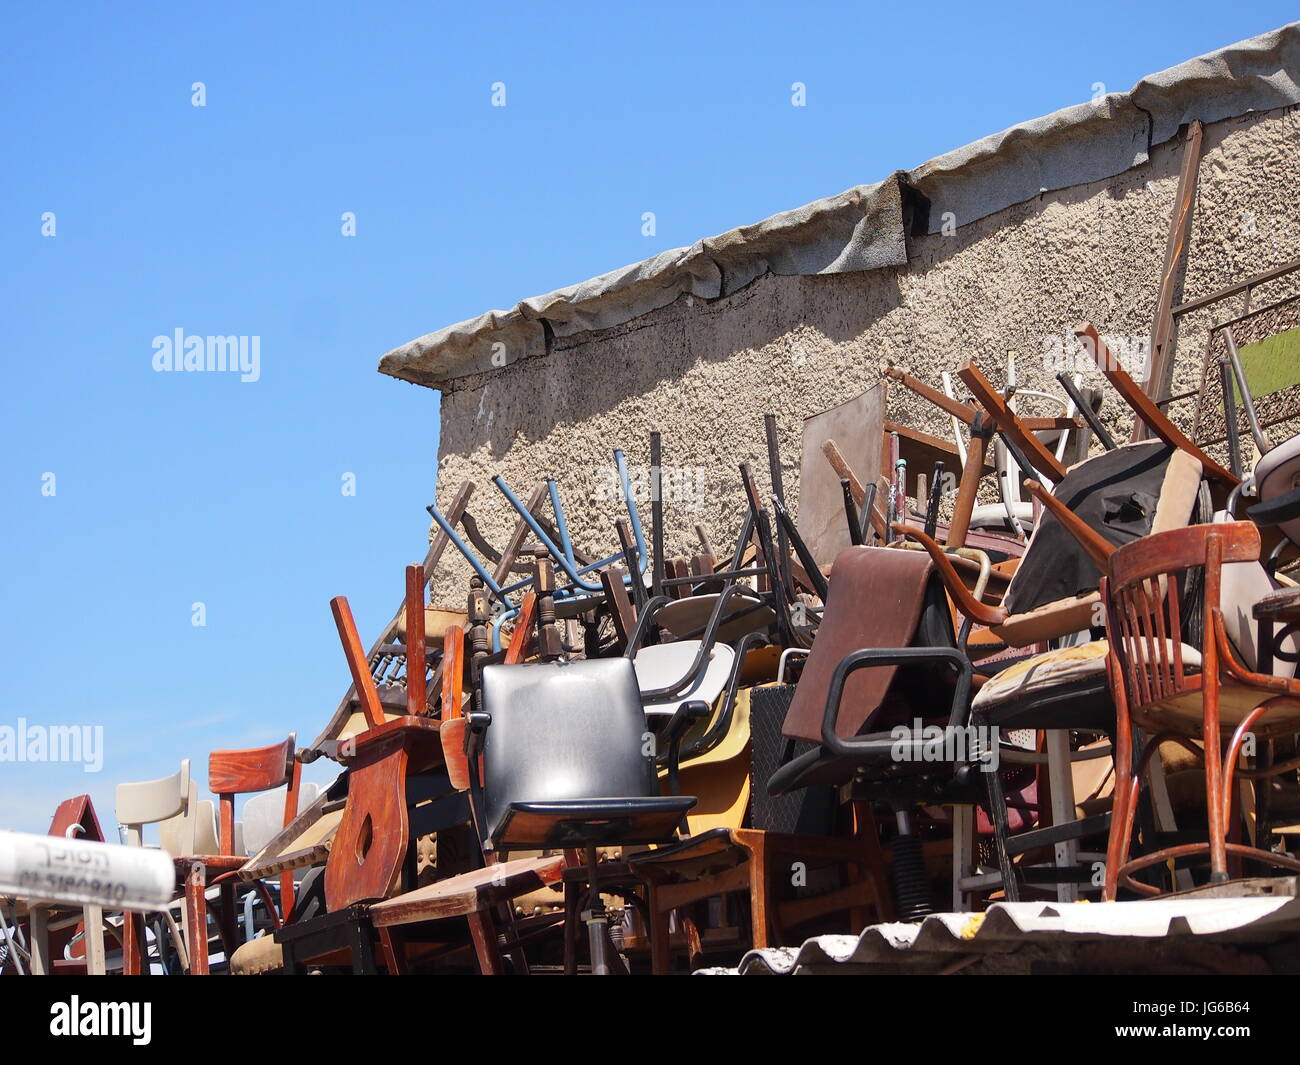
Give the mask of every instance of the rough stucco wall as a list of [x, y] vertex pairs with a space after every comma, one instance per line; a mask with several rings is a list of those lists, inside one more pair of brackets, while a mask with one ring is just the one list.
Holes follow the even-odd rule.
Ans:
[[[1059, 392], [1045, 357], [1078, 320], [1092, 320], [1103, 334], [1144, 337], [1149, 333], [1178, 176], [1180, 140], [1157, 148], [1149, 163], [1111, 179], [1043, 195], [955, 231], [910, 240], [908, 267], [832, 276], [764, 277], [729, 297], [708, 302], [688, 297], [621, 327], [559, 340], [550, 354], [458, 381], [443, 394], [438, 497], [444, 506], [466, 477], [479, 485], [470, 508], [494, 544], [506, 540], [513, 518], [490, 480], [499, 472], [522, 498], [547, 474], [557, 477], [576, 545], [604, 555], [617, 544], [611, 524], [621, 511], [608, 490], [613, 447], [622, 447], [633, 465], [648, 463], [648, 432], [663, 432], [665, 466], [688, 467], [689, 500], [666, 503], [669, 553], [695, 554], [694, 523], [703, 523], [720, 555], [730, 548], [744, 514], [737, 464], [749, 458], [762, 485], [767, 483], [762, 414], [777, 414], [787, 498], [797, 505], [801, 420], [873, 385], [888, 362], [938, 386], [940, 374], [973, 355], [994, 383], [1003, 383], [1006, 352], [1014, 352], [1021, 386]], [[1223, 121], [1207, 127], [1182, 299], [1192, 298], [1300, 255], [1300, 109], [1290, 108]], [[1208, 326], [1239, 312], [1239, 299], [1189, 315], [1180, 326], [1173, 395], [1198, 388]], [[928, 404], [896, 384], [890, 391], [889, 418], [940, 436], [949, 436], [948, 423]], [[441, 603], [462, 607], [469, 570], [448, 551], [433, 593]], [[1131, 425], [1125, 406], [1109, 391], [1102, 414], [1117, 437], [1127, 438]], [[1300, 287], [1294, 276], [1258, 289], [1253, 307]], [[1170, 410], [1190, 430], [1193, 403], [1183, 402]], [[1094, 371], [1085, 383], [1105, 386]]]

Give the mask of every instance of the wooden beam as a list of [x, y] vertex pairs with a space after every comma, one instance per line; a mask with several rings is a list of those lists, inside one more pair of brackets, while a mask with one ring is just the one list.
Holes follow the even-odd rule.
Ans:
[[405, 600], [407, 713], [411, 716], [423, 716], [427, 706], [425, 628], [425, 580], [423, 566], [410, 564], [406, 569], [406, 596]]
[[[1166, 396], [1172, 375], [1174, 346], [1172, 342], [1174, 291], [1178, 286], [1185, 258], [1191, 219], [1197, 188], [1204, 126], [1198, 119], [1189, 124], [1183, 143], [1182, 159], [1177, 196], [1169, 229], [1158, 297], [1150, 336], [1149, 369], [1146, 392], [1150, 399], [1158, 401]], [[1144, 438], [1146, 427], [1140, 422], [1135, 422], [1132, 438], [1134, 442]]]
[[369, 661], [361, 645], [353, 616], [346, 598], [339, 595], [330, 601], [331, 608], [353, 681], [353, 689], [357, 692], [363, 712], [371, 728], [379, 727], [385, 720], [380, 704], [376, 686], [369, 667]]
[[1205, 475], [1234, 488], [1241, 480], [1215, 462], [1178, 429], [1168, 417], [1120, 365], [1118, 361], [1091, 323], [1082, 323], [1074, 328], [1074, 335], [1090, 348], [1098, 368], [1147, 428], [1168, 445], [1183, 450], [1200, 461]]
[[[827, 439], [822, 446], [822, 451], [838, 477], [849, 481], [851, 493], [856, 504], [861, 507], [866, 499], [865, 488], [845, 459], [833, 439]], [[873, 527], [883, 540], [888, 540], [884, 514], [873, 504], [869, 518]], [[877, 499], [881, 492], [877, 491]]]
[[1057, 482], [1065, 475], [1065, 468], [1034, 434], [1025, 429], [1024, 424], [1010, 408], [1002, 395], [982, 373], [972, 359], [967, 359], [957, 373], [977, 401], [982, 405], [1003, 432], [1018, 446], [1033, 466], [1041, 473]]

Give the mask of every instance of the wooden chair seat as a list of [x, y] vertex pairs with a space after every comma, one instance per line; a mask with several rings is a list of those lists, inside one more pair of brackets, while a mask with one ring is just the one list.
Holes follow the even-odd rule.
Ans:
[[378, 928], [390, 927], [473, 914], [560, 881], [565, 865], [564, 855], [516, 859], [464, 873], [372, 905], [369, 912], [372, 923]]
[[[1133, 713], [1134, 720], [1147, 727], [1161, 730], [1171, 729], [1185, 736], [1190, 732], [1198, 734], [1203, 717], [1202, 678], [1189, 677], [1187, 690], [1154, 706]], [[1219, 685], [1219, 717], [1221, 732], [1227, 736], [1256, 708], [1273, 695], [1256, 687], [1225, 678]], [[1300, 684], [1288, 700], [1275, 704], [1253, 728], [1254, 733], [1261, 738], [1300, 731]]]

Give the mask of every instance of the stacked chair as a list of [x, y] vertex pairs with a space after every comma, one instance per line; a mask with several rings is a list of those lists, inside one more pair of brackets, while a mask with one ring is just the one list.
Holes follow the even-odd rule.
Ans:
[[[211, 753], [205, 801], [187, 761], [163, 779], [118, 785], [116, 802], [125, 843], [145, 847], [146, 825], [176, 862], [175, 905], [148, 926], [140, 915], [81, 914], [90, 970], [112, 969], [115, 938], [122, 972], [671, 973], [816, 935], [1030, 899], [1128, 901], [1179, 891], [1220, 891], [1239, 878], [1300, 870], [1289, 841], [1300, 829], [1295, 772], [1300, 768], [1300, 595], [1286, 574], [1300, 543], [1300, 437], [1271, 448], [1257, 429], [1244, 376], [1223, 368], [1225, 419], [1236, 427], [1238, 395], [1262, 456], [1244, 479], [1235, 435], [1226, 467], [1186, 437], [1120, 368], [1090, 325], [1078, 326], [1111, 387], [1085, 392], [1079, 376], [1060, 375], [1061, 395], [1017, 389], [1012, 362], [1000, 389], [970, 360], [939, 389], [892, 367], [878, 387], [806, 426], [801, 477], [817, 477], [816, 512], [796, 517], [786, 498], [775, 416], [765, 417], [767, 491], [747, 461], [736, 472], [737, 539], [668, 551], [664, 495], [655, 484], [644, 529], [623, 450], [612, 455], [619, 497], [604, 551], [579, 548], [555, 478], [542, 477], [523, 498], [495, 477], [512, 522], [505, 540], [493, 544], [474, 517], [472, 482], [429, 510], [436, 529], [423, 563], [407, 566], [400, 607], [367, 648], [344, 597], [330, 602], [351, 684], [315, 741]], [[887, 420], [890, 385], [917, 394], [954, 428], [952, 445]], [[427, 601], [448, 550], [470, 567], [463, 611]], [[1142, 430], [1117, 445], [1098, 411], [1117, 397]], [[300, 781], [304, 763], [333, 761], [338, 776], [321, 788]], [[647, 449], [656, 480], [666, 459], [657, 431]]]

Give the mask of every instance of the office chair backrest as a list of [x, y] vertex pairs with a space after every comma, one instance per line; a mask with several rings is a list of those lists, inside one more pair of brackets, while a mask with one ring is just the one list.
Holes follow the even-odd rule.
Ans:
[[[784, 736], [817, 744], [821, 743], [821, 725], [832, 676], [843, 656], [864, 647], [955, 646], [950, 614], [931, 559], [926, 553], [865, 546], [847, 548], [835, 558], [825, 609], [820, 626], [781, 730]], [[842, 739], [857, 735], [870, 724], [902, 669], [895, 666], [859, 670], [848, 679], [836, 730]], [[919, 668], [936, 678], [935, 670], [929, 665]]]
[[620, 657], [576, 662], [486, 666], [482, 672], [482, 707], [490, 716], [483, 748], [484, 775], [482, 824], [497, 825], [511, 803], [658, 795], [653, 763], [655, 751], [641, 703], [634, 667], [628, 659]]

